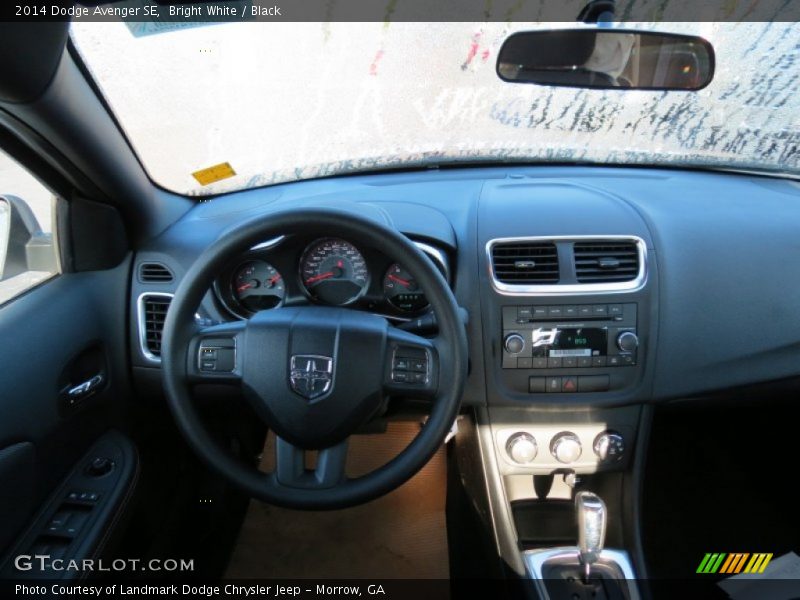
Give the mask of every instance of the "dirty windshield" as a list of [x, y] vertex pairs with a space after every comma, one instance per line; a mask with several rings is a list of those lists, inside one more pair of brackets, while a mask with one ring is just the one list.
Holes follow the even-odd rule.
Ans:
[[587, 90], [504, 83], [495, 72], [497, 53], [505, 38], [514, 31], [560, 27], [555, 23], [257, 23], [193, 24], [151, 32], [141, 23], [74, 23], [71, 30], [74, 43], [154, 182], [182, 194], [201, 195], [345, 173], [474, 161], [487, 162], [637, 164], [746, 169], [796, 175], [800, 170], [800, 98], [798, 77], [800, 25], [792, 23], [625, 23], [617, 26], [701, 35], [716, 49], [716, 73], [711, 85], [698, 92]]

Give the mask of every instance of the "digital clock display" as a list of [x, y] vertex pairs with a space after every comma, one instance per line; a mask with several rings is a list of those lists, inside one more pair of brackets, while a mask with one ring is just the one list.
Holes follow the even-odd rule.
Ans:
[[582, 357], [603, 356], [607, 355], [607, 330], [602, 328], [560, 328], [547, 331], [534, 331], [534, 356], [544, 356], [553, 358], [566, 357]]

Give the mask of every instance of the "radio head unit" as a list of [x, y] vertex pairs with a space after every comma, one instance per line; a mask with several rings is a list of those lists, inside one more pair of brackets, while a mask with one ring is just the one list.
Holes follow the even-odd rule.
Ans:
[[557, 393], [587, 391], [605, 391], [626, 385], [634, 379], [638, 358], [637, 303], [614, 304], [525, 306], [503, 306], [502, 370], [507, 371], [528, 371], [528, 379], [520, 377], [521, 373], [511, 378], [516, 387], [528, 392]]

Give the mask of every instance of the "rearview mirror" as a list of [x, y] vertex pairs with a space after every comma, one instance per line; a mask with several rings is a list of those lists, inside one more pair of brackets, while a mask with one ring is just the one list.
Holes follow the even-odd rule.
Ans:
[[515, 33], [506, 39], [498, 55], [497, 72], [500, 78], [508, 82], [560, 86], [609, 89], [615, 88], [650, 90], [699, 90], [711, 82], [714, 71], [714, 51], [710, 43], [698, 36], [638, 31], [590, 29], [532, 31]]

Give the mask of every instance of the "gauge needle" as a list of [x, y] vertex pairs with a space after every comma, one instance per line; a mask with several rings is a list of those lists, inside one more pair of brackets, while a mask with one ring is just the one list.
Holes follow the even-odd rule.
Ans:
[[396, 276], [393, 274], [389, 274], [389, 279], [390, 279], [402, 285], [407, 288], [411, 286], [411, 282]]
[[238, 292], [242, 292], [255, 286], [251, 283], [247, 283], [236, 288]]
[[321, 280], [329, 278], [334, 276], [334, 273], [331, 271], [325, 273], [314, 276], [306, 280], [306, 284], [310, 284]]
[[270, 286], [271, 286], [278, 282], [281, 278], [282, 277], [278, 274], [270, 278], [267, 282]]

